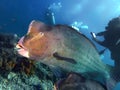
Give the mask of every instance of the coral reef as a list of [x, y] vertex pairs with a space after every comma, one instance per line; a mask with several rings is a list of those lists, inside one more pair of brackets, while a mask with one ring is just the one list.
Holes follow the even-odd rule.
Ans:
[[0, 82], [0, 90], [52, 90], [53, 88], [53, 82], [55, 81], [55, 77], [54, 76], [48, 67], [38, 62], [36, 62], [33, 60], [29, 60], [26, 58], [22, 57], [18, 55], [15, 49], [16, 42], [17, 42], [19, 38], [18, 39], [17, 35], [10, 34], [6, 34], [0, 33]]

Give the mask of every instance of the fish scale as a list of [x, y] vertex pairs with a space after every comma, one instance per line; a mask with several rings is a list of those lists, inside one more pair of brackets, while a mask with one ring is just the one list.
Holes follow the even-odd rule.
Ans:
[[[65, 31], [61, 32], [63, 33], [65, 37], [63, 38], [67, 39], [64, 41], [67, 41], [66, 47], [69, 47], [70, 47], [70, 49], [72, 48], [71, 47], [70, 43], [69, 46], [68, 45], [68, 40], [71, 40], [69, 41], [72, 45], [72, 43], [77, 45], [73, 45], [75, 49], [76, 48], [78, 47], [78, 49], [76, 53], [76, 54], [80, 54], [78, 55], [78, 59], [82, 59], [80, 60], [76, 60], [78, 61], [82, 62], [80, 63], [83, 64], [83, 69], [84, 67], [89, 70], [89, 68], [92, 72], [92, 70], [95, 71], [101, 71], [102, 73], [106, 73], [107, 69], [107, 68], [104, 63], [100, 60], [97, 50], [96, 50], [94, 45], [92, 44], [90, 40], [83, 35], [76, 31], [75, 30], [73, 34], [73, 32], [71, 33], [67, 31], [67, 30], [64, 30], [64, 25], [63, 27], [62, 27], [63, 29], [59, 29], [62, 30], [63, 30]], [[70, 30], [72, 31], [73, 29], [68, 27], [68, 29], [70, 32]], [[82, 40], [77, 40], [79, 39], [74, 37], [79, 37], [81, 38], [78, 38]], [[71, 50], [72, 51], [74, 54], [75, 52]], [[69, 35], [70, 37], [70, 38], [68, 37]], [[88, 42], [88, 44], [85, 43]], [[80, 58], [83, 57], [83, 59]], [[79, 68], [78, 71], [80, 70]], [[76, 55], [75, 57], [77, 57]], [[81, 68], [82, 70], [82, 67]], [[109, 71], [108, 72], [109, 74]]]

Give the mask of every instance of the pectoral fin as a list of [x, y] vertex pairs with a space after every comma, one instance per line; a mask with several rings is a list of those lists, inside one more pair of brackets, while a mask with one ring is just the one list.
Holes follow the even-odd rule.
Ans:
[[55, 77], [60, 78], [64, 78], [66, 76], [67, 72], [61, 68], [60, 67], [56, 67], [50, 66], [52, 67], [49, 67], [53, 73], [54, 73]]
[[63, 60], [70, 63], [75, 64], [77, 63], [74, 59], [66, 57], [61, 56], [56, 52], [52, 55], [58, 60]]

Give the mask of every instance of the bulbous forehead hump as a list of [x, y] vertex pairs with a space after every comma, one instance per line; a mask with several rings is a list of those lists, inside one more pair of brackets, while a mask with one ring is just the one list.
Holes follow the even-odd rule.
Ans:
[[39, 21], [34, 20], [32, 21], [31, 22], [29, 26], [27, 34], [35, 34], [41, 32], [50, 31], [52, 28], [52, 26], [46, 25], [46, 24]]

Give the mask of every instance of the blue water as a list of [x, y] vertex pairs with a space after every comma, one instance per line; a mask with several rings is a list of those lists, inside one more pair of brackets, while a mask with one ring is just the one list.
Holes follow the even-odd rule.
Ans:
[[[57, 24], [65, 24], [70, 25], [74, 22], [82, 22], [82, 27], [81, 32], [82, 32], [88, 37], [91, 39], [90, 32], [97, 32], [104, 31], [104, 29], [107, 24], [111, 19], [120, 15], [120, 4], [119, 0], [99, 0], [101, 1], [95, 0], [0, 0], [0, 32], [11, 33], [15, 33], [19, 35], [20, 36], [24, 35], [27, 32], [28, 26], [31, 20], [39, 20], [49, 24], [51, 24], [51, 20], [48, 12], [50, 11], [54, 13], [54, 17], [56, 25]], [[108, 49], [102, 57], [103, 62], [107, 63], [111, 65], [115, 65], [114, 64], [113, 60], [110, 59], [110, 53]], [[96, 44], [96, 45], [99, 50], [103, 49], [104, 48], [100, 46]], [[119, 86], [119, 89], [118, 88], [114, 90], [118, 90], [119, 90], [120, 88]]]

